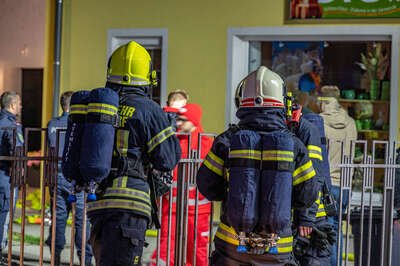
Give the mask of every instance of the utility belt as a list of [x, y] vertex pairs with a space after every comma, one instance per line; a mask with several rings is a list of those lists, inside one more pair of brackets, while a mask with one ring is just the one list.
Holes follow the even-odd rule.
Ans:
[[272, 234], [262, 235], [255, 233], [251, 233], [245, 234], [243, 233], [237, 234], [234, 228], [227, 225], [221, 222], [216, 232], [215, 236], [224, 241], [230, 244], [234, 245], [238, 247], [238, 252], [244, 252], [250, 254], [261, 255], [267, 253], [272, 254], [276, 254], [287, 253], [292, 252], [293, 242], [293, 236], [284, 237], [277, 234]]

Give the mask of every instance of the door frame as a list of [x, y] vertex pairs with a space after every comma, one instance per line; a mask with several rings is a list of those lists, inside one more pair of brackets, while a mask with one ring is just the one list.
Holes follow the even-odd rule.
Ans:
[[237, 84], [248, 74], [249, 62], [249, 42], [252, 41], [391, 41], [391, 95], [390, 99], [389, 138], [392, 142], [397, 139], [398, 126], [397, 115], [398, 111], [399, 63], [400, 31], [399, 27], [393, 26], [346, 26], [331, 25], [327, 26], [299, 26], [265, 27], [233, 28], [228, 28], [227, 39], [228, 48], [227, 51], [227, 70], [226, 105], [226, 126], [230, 123], [237, 121], [235, 116], [236, 108], [234, 104], [234, 95]]

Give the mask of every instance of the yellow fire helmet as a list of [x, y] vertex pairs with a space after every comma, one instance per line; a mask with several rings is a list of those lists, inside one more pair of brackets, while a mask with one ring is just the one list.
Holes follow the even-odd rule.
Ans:
[[156, 72], [151, 70], [151, 57], [145, 48], [134, 41], [130, 41], [130, 42], [116, 49], [111, 56], [108, 63], [107, 78], [108, 82], [131, 86], [140, 86], [157, 85]]
[[235, 103], [238, 108], [247, 107], [253, 108], [278, 107], [284, 107], [286, 93], [285, 90], [284, 82], [280, 76], [266, 67], [261, 65], [257, 70], [253, 71], [240, 82], [236, 90], [235, 97]]

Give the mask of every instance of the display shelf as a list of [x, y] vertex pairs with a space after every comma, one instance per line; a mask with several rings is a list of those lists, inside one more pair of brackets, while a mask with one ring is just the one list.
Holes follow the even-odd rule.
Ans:
[[384, 133], [388, 134], [390, 132], [387, 130], [368, 130], [364, 129], [366, 130], [357, 130], [358, 133]]
[[363, 102], [366, 103], [366, 102], [373, 103], [383, 103], [388, 104], [390, 103], [389, 100], [376, 100], [360, 99], [346, 99], [340, 98], [339, 101], [341, 103], [358, 103], [356, 102], [363, 103]]

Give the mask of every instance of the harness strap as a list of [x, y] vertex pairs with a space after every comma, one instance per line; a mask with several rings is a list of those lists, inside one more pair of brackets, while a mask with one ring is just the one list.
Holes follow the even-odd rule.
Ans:
[[[237, 246], [239, 245], [238, 235], [233, 227], [231, 227], [221, 222], [219, 226], [215, 235], [215, 236], [224, 241], [230, 244]], [[283, 237], [282, 235], [278, 241], [277, 240], [276, 246], [279, 254], [280, 253], [287, 253], [292, 252], [293, 240], [293, 236]], [[266, 252], [268, 252], [270, 247], [266, 247]]]

